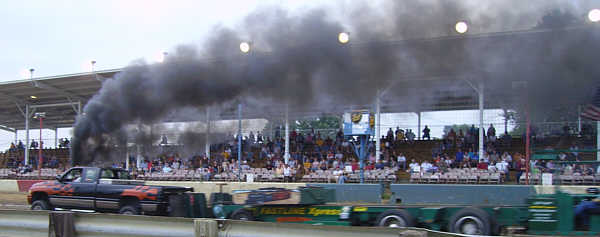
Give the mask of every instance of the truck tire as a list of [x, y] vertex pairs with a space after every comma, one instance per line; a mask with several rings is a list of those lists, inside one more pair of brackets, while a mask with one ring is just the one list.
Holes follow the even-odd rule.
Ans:
[[389, 210], [385, 211], [378, 215], [376, 222], [377, 226], [397, 228], [408, 227], [412, 227], [416, 226], [416, 220], [408, 211], [400, 209]]
[[467, 207], [456, 212], [450, 219], [448, 225], [448, 230], [453, 233], [465, 234], [472, 235], [493, 235], [494, 222], [493, 218], [485, 211], [479, 208], [471, 207]]
[[53, 209], [50, 205], [46, 200], [37, 200], [33, 202], [31, 206], [31, 210], [51, 210]]
[[139, 215], [140, 213], [140, 209], [137, 205], [133, 205], [129, 204], [130, 205], [125, 205], [120, 208], [119, 213], [125, 215]]
[[253, 221], [255, 220], [255, 218], [252, 213], [251, 211], [247, 210], [242, 208], [237, 210], [232, 213], [230, 219], [234, 220]]

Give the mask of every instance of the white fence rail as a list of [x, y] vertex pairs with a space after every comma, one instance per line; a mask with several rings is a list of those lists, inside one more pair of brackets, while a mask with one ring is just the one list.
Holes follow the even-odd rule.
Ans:
[[0, 237], [9, 236], [55, 236], [68, 237], [72, 236], [85, 237], [101, 236], [105, 237], [120, 236], [163, 236], [216, 237], [273, 237], [277, 236], [294, 237], [320, 236], [329, 237], [348, 237], [371, 236], [375, 237], [400, 236], [460, 236], [454, 234], [424, 230], [416, 228], [402, 229], [363, 227], [331, 226], [311, 226], [303, 224], [236, 221], [232, 220], [201, 219], [149, 216], [131, 216], [111, 214], [67, 212], [27, 211], [5, 210], [0, 210]]

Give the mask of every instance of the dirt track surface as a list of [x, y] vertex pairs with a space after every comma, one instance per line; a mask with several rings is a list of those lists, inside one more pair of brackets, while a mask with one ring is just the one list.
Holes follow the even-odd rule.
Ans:
[[0, 209], [13, 209], [24, 210], [29, 209], [29, 205], [27, 203], [27, 193], [25, 192], [0, 192]]

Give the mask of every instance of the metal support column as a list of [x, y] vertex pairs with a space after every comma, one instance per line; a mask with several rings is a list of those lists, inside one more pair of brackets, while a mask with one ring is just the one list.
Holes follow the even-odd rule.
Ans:
[[360, 175], [360, 182], [361, 184], [364, 183], [364, 162], [366, 154], [366, 145], [368, 136], [364, 135], [361, 135], [360, 138], [361, 144], [359, 161]]
[[[128, 170], [130, 169], [129, 152], [127, 144], [127, 142], [125, 143], [126, 155], [126, 169]], [[150, 172], [149, 170], [148, 172]]]
[[597, 161], [600, 161], [600, 121], [597, 121], [597, 148], [595, 149], [599, 150], [597, 152]]
[[484, 132], [485, 130], [483, 120], [484, 122], [484, 89], [483, 82], [480, 82], [478, 91], [477, 91], [479, 95], [479, 124], [479, 145], [478, 150], [480, 160], [483, 157], [484, 153]]
[[238, 182], [242, 181], [241, 180], [241, 168], [242, 150], [242, 103], [238, 104]]
[[[137, 141], [136, 142], [136, 149], [137, 147], [136, 154], [136, 168], [140, 165], [142, 157], [142, 153], [141, 150], [142, 148], [139, 140]], [[138, 123], [138, 133], [142, 133], [142, 127], [141, 123]]]
[[58, 148], [58, 129], [57, 126], [54, 130], [55, 133], [54, 136], [55, 134], [54, 139], [55, 137], [54, 142], [55, 140], [54, 145], [55, 145], [54, 147], [55, 149]]
[[25, 117], [25, 128], [26, 132], [25, 145], [25, 153], [24, 155], [25, 165], [29, 164], [29, 128], [30, 110], [28, 103], [26, 106]]
[[288, 164], [289, 159], [290, 155], [289, 150], [290, 150], [289, 143], [289, 112], [288, 107], [286, 104], [285, 117], [285, 141], [284, 160], [285, 164]]
[[206, 109], [206, 128], [205, 154], [207, 158], [210, 158], [210, 145], [211, 147], [210, 138], [210, 129], [211, 125], [210, 118], [210, 109], [208, 106]]
[[381, 149], [381, 125], [380, 114], [381, 116], [380, 109], [380, 105], [381, 95], [378, 90], [378, 92], [376, 98], [376, 129], [375, 134], [376, 132], [375, 139], [376, 143], [375, 152], [376, 161], [378, 162], [380, 160], [381, 152], [380, 147]]
[[15, 146], [18, 145], [18, 131], [19, 130], [15, 129], [14, 136], [14, 142]]
[[418, 126], [417, 133], [418, 131], [417, 140], [421, 140], [421, 112], [419, 112], [421, 111], [417, 112], [418, 120]]
[[581, 113], [582, 113], [581, 109], [581, 105], [579, 105], [578, 108], [578, 132], [577, 136], [579, 137], [581, 134], [582, 127], [581, 120]]

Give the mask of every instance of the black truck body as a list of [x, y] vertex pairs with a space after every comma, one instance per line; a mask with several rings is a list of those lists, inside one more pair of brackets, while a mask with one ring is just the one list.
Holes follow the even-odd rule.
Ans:
[[70, 169], [63, 174], [56, 177], [57, 181], [48, 181], [34, 184], [29, 191], [28, 202], [33, 210], [51, 210], [55, 208], [89, 210], [101, 212], [107, 212], [131, 214], [169, 215], [169, 199], [173, 196], [193, 191], [193, 188], [187, 187], [161, 186], [146, 185], [141, 181], [130, 180], [129, 174], [125, 169], [111, 168], [83, 167], [75, 167]]

